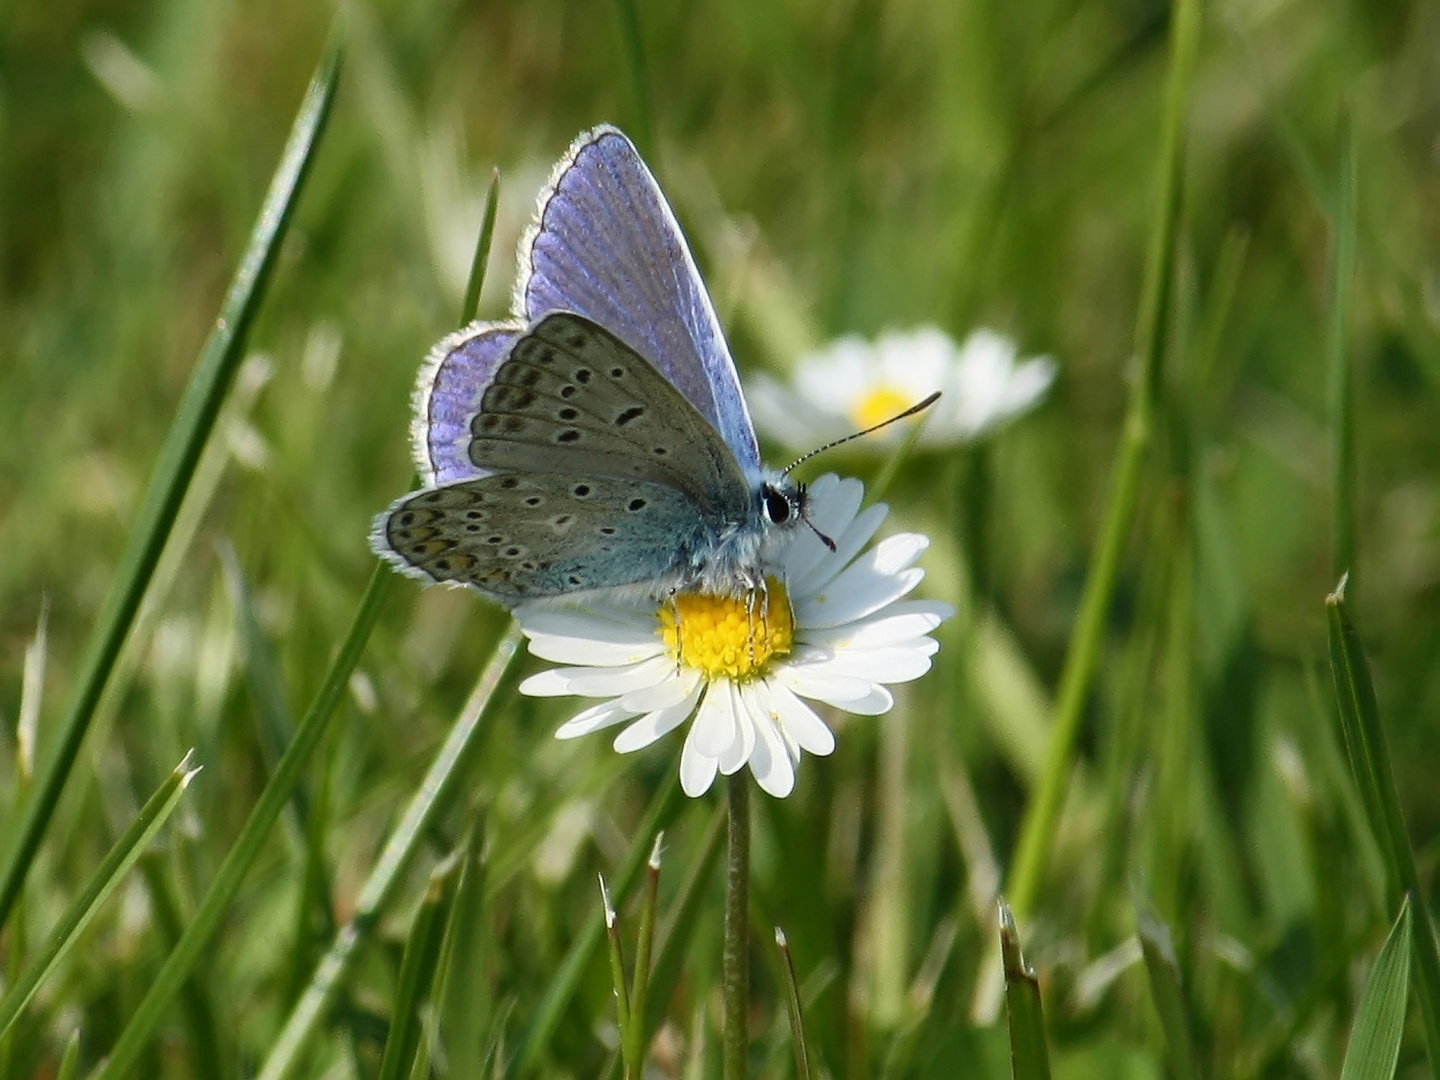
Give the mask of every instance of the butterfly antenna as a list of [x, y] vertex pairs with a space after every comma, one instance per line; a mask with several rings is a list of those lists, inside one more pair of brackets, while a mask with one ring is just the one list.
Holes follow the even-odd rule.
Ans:
[[900, 413], [870, 427], [846, 436], [808, 452], [794, 461], [781, 472], [782, 476], [788, 474], [799, 465], [820, 454], [884, 428], [898, 421], [919, 413], [931, 406], [941, 397], [941, 391], [936, 391], [923, 400]]

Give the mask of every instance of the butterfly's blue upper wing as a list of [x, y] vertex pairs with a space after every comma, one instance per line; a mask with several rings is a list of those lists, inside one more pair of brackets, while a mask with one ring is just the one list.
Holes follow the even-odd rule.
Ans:
[[710, 299], [677, 223], [655, 179], [627, 137], [605, 125], [579, 136], [557, 167], [539, 201], [537, 221], [522, 241], [514, 307], [517, 315], [530, 322], [554, 310], [575, 311], [607, 329], [653, 364], [720, 432], [747, 478], [756, 479], [761, 468], [755, 433], [742, 396], [738, 376]]

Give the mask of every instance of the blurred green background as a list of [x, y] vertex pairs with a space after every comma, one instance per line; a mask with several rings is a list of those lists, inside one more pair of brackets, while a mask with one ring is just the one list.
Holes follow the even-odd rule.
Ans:
[[[619, 3], [355, 3], [336, 108], [233, 393], [23, 899], [35, 935], [52, 921], [143, 799], [192, 745], [205, 768], [145, 872], [127, 882], [0, 1050], [8, 1076], [49, 1075], [74, 1027], [87, 1063], [108, 1051], [268, 777], [254, 675], [222, 559], [233, 548], [275, 659], [282, 712], [298, 717], [316, 689], [369, 575], [368, 521], [412, 481], [406, 434], [415, 367], [457, 318], [489, 170], [501, 169], [500, 217], [481, 315], [505, 313], [516, 241], [547, 171], [580, 129], [614, 121], [641, 141], [694, 245], [742, 369], [780, 371], [834, 335], [935, 322], [957, 337], [988, 324], [1061, 364], [1047, 404], [982, 445], [910, 459], [888, 492], [894, 525], [932, 534], [926, 592], [960, 603], [934, 670], [888, 717], [842, 721], [836, 756], [804, 762], [794, 797], [757, 800], [756, 926], [784, 925], [794, 946], [817, 1058], [831, 1076], [1008, 1076], [1004, 1031], [986, 986], [996, 880], [1010, 862], [1105, 500], [1123, 417], [1154, 194], [1171, 12], [1153, 1], [848, 0], [634, 5], [643, 62], [637, 67]], [[1440, 5], [1273, 0], [1207, 5], [1190, 107], [1159, 422], [1054, 854], [1024, 938], [1041, 977], [1058, 1077], [1167, 1076], [1165, 1046], [1135, 945], [1131, 887], [1150, 892], [1175, 935], [1206, 1071], [1215, 1076], [1336, 1077], [1364, 976], [1390, 921], [1334, 727], [1323, 599], [1334, 585], [1327, 340], [1332, 313], [1329, 265], [1348, 114], [1355, 144], [1357, 267], [1346, 345], [1354, 379], [1357, 551], [1350, 601], [1371, 657], [1422, 881], [1433, 885], [1440, 825], [1440, 395]], [[19, 0], [0, 17], [0, 806], [12, 806], [23, 656], [47, 603], [50, 635], [39, 738], [65, 698], [179, 397], [246, 239], [332, 15], [324, 5], [206, 0], [100, 3]], [[311, 834], [278, 833], [143, 1074], [205, 1076], [195, 1034], [206, 1024], [226, 1070], [253, 1072], [476, 677], [505, 620], [478, 598], [398, 583], [305, 788], [318, 813]], [[565, 706], [516, 700], [504, 710], [430, 848], [447, 852], [483, 806], [490, 836], [480, 966], [467, 1002], [469, 1050], [519, 1034], [654, 793], [676, 782], [669, 744], [620, 761], [604, 739], [553, 742]], [[398, 957], [424, 874], [415, 872], [308, 1065], [312, 1075], [370, 1075], [393, 997]], [[720, 882], [715, 874], [655, 1054], [656, 1075], [715, 1076]], [[598, 957], [543, 1056], [542, 1075], [595, 1076], [607, 1060], [614, 1018], [604, 959]], [[756, 929], [755, 1074], [791, 1076], [786, 1029], [765, 935]], [[671, 823], [663, 906], [699, 848], [713, 795]], [[1401, 1074], [1424, 1075], [1423, 1042], [1411, 1032]], [[830, 464], [875, 479], [878, 462], [850, 456]]]

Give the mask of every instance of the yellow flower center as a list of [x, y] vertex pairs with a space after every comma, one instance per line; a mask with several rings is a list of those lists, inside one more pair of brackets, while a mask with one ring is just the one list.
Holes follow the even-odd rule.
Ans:
[[708, 679], [725, 678], [742, 682], [763, 675], [772, 657], [788, 655], [794, 643], [794, 621], [787, 590], [777, 579], [770, 577], [764, 590], [755, 590], [738, 598], [697, 593], [679, 593], [658, 612], [662, 636], [671, 655], [688, 667], [701, 671]]
[[915, 403], [913, 397], [890, 385], [881, 384], [857, 401], [851, 412], [852, 419], [859, 429], [863, 430], [879, 424], [896, 416]]

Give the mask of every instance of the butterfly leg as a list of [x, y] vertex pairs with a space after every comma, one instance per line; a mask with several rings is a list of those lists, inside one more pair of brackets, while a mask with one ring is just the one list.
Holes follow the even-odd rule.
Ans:
[[751, 582], [747, 589], [747, 605], [748, 645], [752, 665], [756, 659], [757, 621], [760, 634], [768, 637], [769, 597], [768, 583], [762, 574], [757, 580]]
[[673, 586], [668, 590], [667, 601], [671, 608], [674, 621], [676, 640], [675, 652], [676, 674], [680, 674], [682, 666], [683, 652], [683, 637], [682, 614], [678, 601], [679, 587]]

